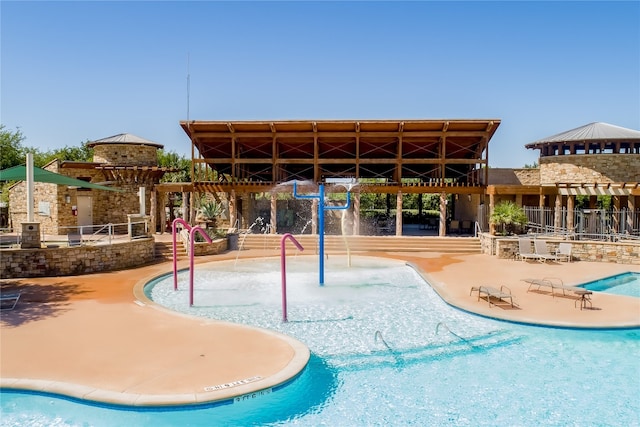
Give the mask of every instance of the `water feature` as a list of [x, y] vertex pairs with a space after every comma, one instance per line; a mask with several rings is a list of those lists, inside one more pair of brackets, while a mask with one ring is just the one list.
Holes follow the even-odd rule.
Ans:
[[134, 425], [138, 426], [199, 425], [330, 425], [565, 426], [638, 426], [640, 374], [637, 358], [640, 353], [640, 330], [572, 330], [545, 328], [506, 323], [471, 315], [448, 306], [414, 270], [399, 261], [355, 256], [350, 269], [340, 257], [329, 258], [325, 287], [318, 287], [314, 272], [318, 257], [302, 255], [288, 261], [289, 322], [283, 323], [280, 315], [279, 258], [242, 261], [235, 266], [232, 260], [198, 266], [196, 281], [196, 305], [189, 307], [186, 288], [174, 292], [170, 275], [148, 285], [147, 293], [164, 306], [184, 313], [269, 328], [291, 335], [308, 345], [313, 354], [309, 366], [293, 383], [254, 400], [225, 406], [135, 411], [83, 405], [49, 396], [2, 393], [1, 425]]

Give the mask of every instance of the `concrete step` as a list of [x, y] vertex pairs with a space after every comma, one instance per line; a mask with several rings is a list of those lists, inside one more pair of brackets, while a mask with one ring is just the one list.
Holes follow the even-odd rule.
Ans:
[[[387, 251], [457, 253], [473, 254], [482, 253], [479, 238], [469, 237], [442, 237], [420, 236], [333, 236], [325, 236], [324, 242], [325, 252], [346, 252], [347, 248], [352, 252]], [[279, 249], [282, 235], [262, 234], [244, 234], [239, 236], [239, 249], [255, 249], [272, 250]], [[318, 245], [318, 235], [294, 235], [302, 246], [308, 249], [312, 248], [317, 249]]]
[[[154, 251], [155, 259], [159, 260], [160, 259], [169, 260], [173, 260], [173, 246], [172, 242], [160, 242], [156, 241], [154, 247]], [[177, 247], [178, 259], [185, 259], [188, 257], [186, 251], [182, 242], [178, 242]]]

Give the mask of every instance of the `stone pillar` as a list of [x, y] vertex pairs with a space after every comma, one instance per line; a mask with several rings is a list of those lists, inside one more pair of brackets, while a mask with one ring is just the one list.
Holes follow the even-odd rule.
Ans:
[[562, 202], [562, 195], [558, 194], [555, 197], [554, 221], [554, 231], [557, 231], [556, 232], [560, 229], [561, 225]]
[[634, 230], [634, 216], [636, 208], [635, 198], [637, 198], [633, 195], [629, 195], [627, 201], [627, 209], [628, 207], [626, 220], [627, 222], [627, 229], [631, 234]]
[[402, 236], [403, 220], [402, 216], [403, 212], [402, 208], [403, 196], [401, 191], [398, 191], [397, 195], [396, 206], [396, 236]]
[[163, 234], [166, 230], [166, 211], [165, 207], [166, 205], [167, 193], [162, 192], [160, 196], [160, 206], [161, 204], [160, 216], [159, 220], [161, 225], [160, 228]]
[[312, 202], [312, 234], [318, 234], [318, 199], [313, 197]]
[[539, 197], [539, 201], [540, 221], [540, 226], [541, 228], [540, 232], [544, 233], [546, 228], [546, 222], [545, 201], [545, 195], [541, 194]]
[[495, 235], [495, 225], [490, 219], [494, 211], [495, 205], [495, 198], [494, 194], [489, 194], [489, 231], [491, 235]]
[[447, 223], [446, 225], [447, 220], [446, 215], [447, 202], [446, 193], [442, 192], [444, 193], [440, 193], [440, 197], [439, 204], [440, 211], [439, 232], [439, 236], [442, 237], [446, 236], [446, 229]]
[[612, 232], [614, 233], [618, 233], [620, 229], [620, 222], [619, 224], [620, 218], [620, 211], [621, 205], [620, 196], [614, 195], [612, 198], [613, 206], [615, 213], [613, 216], [613, 225], [612, 223], [613, 228]]
[[360, 193], [358, 192], [352, 194], [353, 212], [353, 235], [360, 235]]
[[40, 227], [40, 222], [21, 222], [22, 227], [21, 244], [21, 248], [24, 249], [41, 248]]
[[[157, 192], [154, 187], [151, 192], [150, 197], [150, 229], [152, 230], [152, 234], [155, 234], [157, 227], [157, 217], [158, 207], [157, 196]], [[159, 228], [162, 234], [164, 228], [164, 224]]]
[[277, 200], [276, 193], [272, 192], [270, 196], [270, 223], [271, 227], [270, 228], [271, 234], [276, 234], [277, 232]]
[[237, 211], [237, 199], [236, 194], [233, 189], [228, 195], [229, 205], [229, 212], [230, 228], [234, 228], [239, 229], [241, 228], [237, 221], [238, 220]]
[[571, 195], [567, 195], [567, 228], [569, 232], [572, 232], [574, 228], [574, 213], [575, 208], [574, 206], [575, 196]]

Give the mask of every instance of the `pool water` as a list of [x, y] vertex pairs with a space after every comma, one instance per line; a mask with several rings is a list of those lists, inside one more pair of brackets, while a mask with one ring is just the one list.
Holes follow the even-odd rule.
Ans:
[[627, 272], [579, 285], [588, 290], [628, 296], [640, 297], [640, 273], [631, 272]]
[[288, 334], [307, 344], [313, 353], [309, 364], [298, 378], [285, 387], [265, 393], [259, 398], [223, 406], [138, 411], [87, 405], [50, 396], [16, 393], [2, 393], [0, 420], [1, 425], [164, 426], [277, 426], [282, 425], [327, 426], [639, 426], [640, 352], [640, 329], [614, 330], [577, 330], [545, 328], [502, 322], [469, 314], [447, 305], [410, 266], [390, 260], [361, 257], [353, 258], [351, 268], [338, 256], [327, 261], [324, 287], [318, 286], [317, 265], [312, 256], [287, 259], [288, 323], [282, 323], [279, 260], [220, 263], [196, 266], [195, 306], [188, 308], [188, 272], [180, 273], [179, 290], [174, 292], [171, 274], [147, 286], [148, 295], [158, 303], [184, 313], [259, 326]]

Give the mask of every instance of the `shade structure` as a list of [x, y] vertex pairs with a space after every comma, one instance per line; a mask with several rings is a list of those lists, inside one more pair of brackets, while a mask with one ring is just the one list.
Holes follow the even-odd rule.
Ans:
[[[37, 182], [50, 183], [58, 185], [62, 185], [110, 191], [123, 192], [124, 190], [109, 187], [91, 183], [86, 181], [80, 180], [43, 169], [42, 168], [34, 167], [34, 181]], [[19, 165], [0, 171], [0, 181], [22, 181], [26, 180], [27, 169], [26, 165]]]

